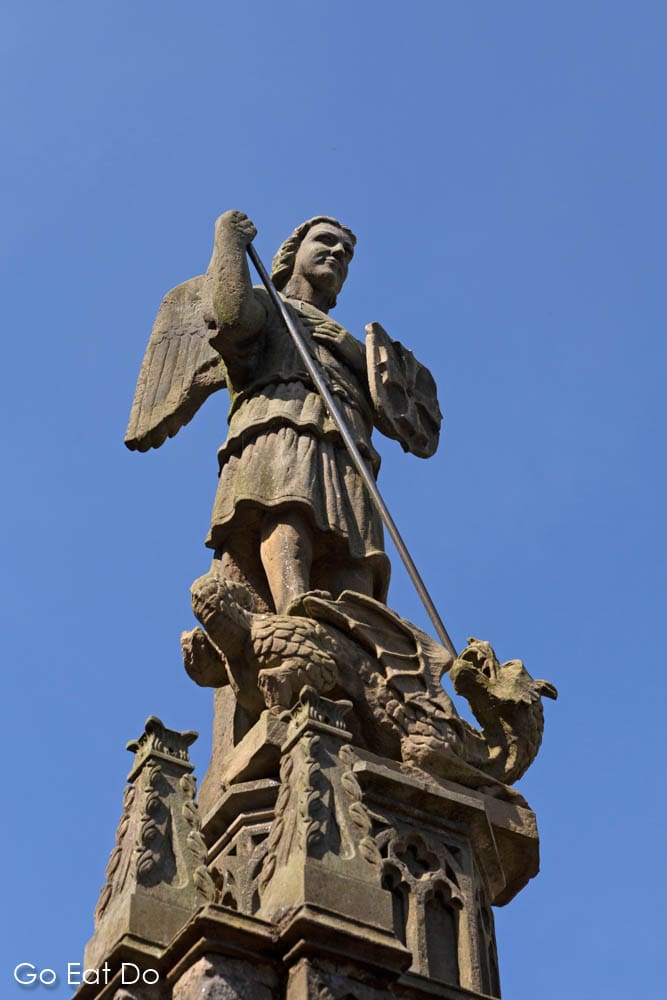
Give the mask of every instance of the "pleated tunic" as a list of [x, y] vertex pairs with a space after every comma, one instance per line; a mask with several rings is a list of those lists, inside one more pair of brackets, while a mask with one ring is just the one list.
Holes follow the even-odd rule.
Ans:
[[[256, 336], [217, 345], [225, 363], [231, 400], [228, 437], [218, 452], [219, 476], [207, 545], [219, 551], [240, 531], [257, 531], [265, 510], [298, 506], [310, 521], [313, 532], [313, 563], [367, 561], [372, 568], [375, 598], [385, 601], [389, 579], [389, 562], [384, 551], [382, 523], [330, 417], [284, 325], [263, 289], [254, 289], [266, 312], [266, 322]], [[286, 300], [309, 348], [324, 374], [348, 427], [375, 477], [381, 461], [371, 442], [373, 413], [368, 384], [364, 346], [340, 325], [310, 304]]]

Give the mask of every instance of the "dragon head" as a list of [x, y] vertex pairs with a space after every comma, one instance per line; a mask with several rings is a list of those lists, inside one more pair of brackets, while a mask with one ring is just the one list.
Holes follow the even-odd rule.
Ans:
[[240, 584], [220, 576], [212, 571], [194, 581], [191, 588], [192, 605], [195, 615], [216, 647], [227, 657], [238, 655], [249, 633], [254, 605], [252, 596], [248, 590]]
[[557, 689], [546, 680], [532, 678], [521, 660], [511, 660], [500, 664], [490, 643], [470, 637], [467, 641], [467, 645], [452, 666], [450, 673], [456, 692], [468, 700], [475, 714], [479, 718], [478, 709], [484, 716], [488, 710], [498, 714], [505, 714], [517, 706], [534, 704], [542, 696], [557, 699]]

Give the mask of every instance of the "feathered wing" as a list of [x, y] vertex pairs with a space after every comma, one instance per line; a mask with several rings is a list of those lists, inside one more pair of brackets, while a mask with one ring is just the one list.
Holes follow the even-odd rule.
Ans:
[[210, 329], [205, 315], [204, 300], [205, 276], [201, 275], [182, 283], [167, 293], [158, 312], [141, 367], [125, 439], [128, 449], [142, 451], [158, 447], [169, 437], [173, 437], [181, 427], [188, 423], [209, 395], [225, 386], [225, 371], [221, 356], [209, 343]]

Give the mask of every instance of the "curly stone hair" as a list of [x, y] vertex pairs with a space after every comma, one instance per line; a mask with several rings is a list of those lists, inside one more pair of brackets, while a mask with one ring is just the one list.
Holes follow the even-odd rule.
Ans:
[[[299, 225], [288, 238], [282, 243], [273, 259], [271, 277], [273, 283], [278, 290], [282, 290], [287, 284], [293, 272], [296, 255], [299, 247], [307, 233], [314, 226], [321, 223], [328, 223], [343, 231], [350, 239], [353, 245], [356, 245], [356, 237], [350, 229], [342, 224], [335, 218], [326, 216], [316, 216]], [[336, 303], [335, 295], [329, 304], [329, 308], [333, 308]]]

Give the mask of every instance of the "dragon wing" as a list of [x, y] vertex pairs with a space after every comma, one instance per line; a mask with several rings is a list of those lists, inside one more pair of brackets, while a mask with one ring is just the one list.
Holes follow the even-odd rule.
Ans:
[[344, 591], [336, 601], [329, 600], [315, 593], [302, 595], [300, 608], [294, 607], [292, 613], [305, 614], [321, 622], [332, 625], [348, 635], [366, 649], [381, 665], [388, 680], [405, 694], [425, 688], [429, 694], [444, 694], [439, 679], [451, 667], [452, 658], [448, 650], [414, 625], [374, 599], [351, 591]]
[[225, 370], [221, 355], [209, 344], [210, 324], [205, 315], [204, 290], [205, 276], [201, 275], [182, 283], [167, 293], [158, 312], [141, 367], [124, 444], [131, 450], [146, 451], [151, 447], [156, 448], [189, 422], [209, 395], [225, 386]]

